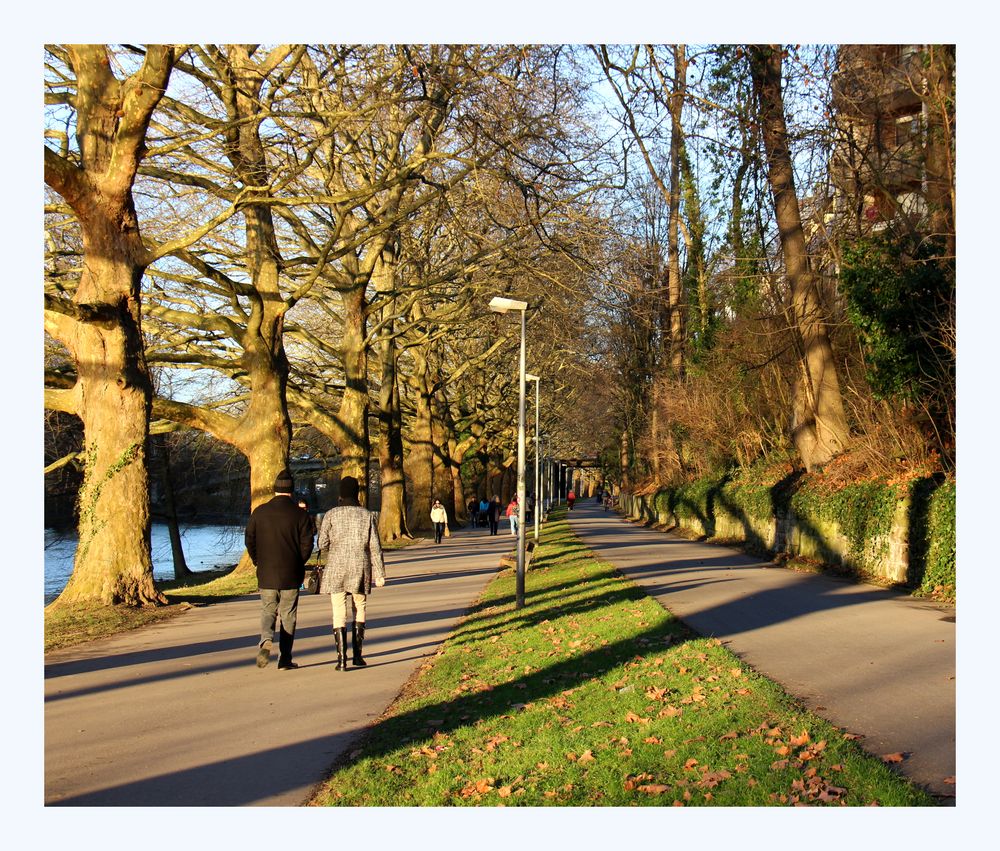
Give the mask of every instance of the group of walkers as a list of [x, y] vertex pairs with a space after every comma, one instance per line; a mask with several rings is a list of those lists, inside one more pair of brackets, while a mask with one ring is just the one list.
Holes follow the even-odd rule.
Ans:
[[[278, 670], [298, 668], [292, 657], [299, 593], [304, 580], [306, 563], [312, 552], [316, 525], [302, 505], [293, 501], [294, 481], [286, 469], [275, 480], [273, 498], [254, 509], [245, 532], [247, 552], [255, 565], [261, 602], [260, 636], [256, 661], [258, 668], [265, 668], [269, 664], [275, 627], [279, 629]], [[347, 671], [347, 598], [351, 598], [354, 612], [351, 637], [352, 664], [356, 667], [367, 666], [362, 654], [365, 635], [367, 597], [373, 588], [385, 585], [384, 559], [378, 532], [376, 515], [360, 505], [358, 479], [348, 476], [341, 479], [338, 505], [325, 513], [319, 531], [317, 544], [323, 565], [317, 593], [330, 595], [333, 629], [337, 653], [336, 670]]]
[[[298, 668], [292, 657], [299, 596], [317, 528], [304, 503], [294, 500], [294, 482], [289, 471], [283, 469], [274, 482], [274, 497], [253, 510], [244, 535], [248, 554], [255, 565], [261, 602], [260, 636], [255, 664], [261, 669], [269, 665], [275, 628], [278, 627], [278, 670]], [[347, 603], [350, 596], [353, 612], [351, 635], [352, 664], [356, 667], [366, 666], [362, 653], [365, 638], [367, 599], [373, 585], [378, 588], [385, 584], [384, 560], [377, 527], [377, 515], [359, 504], [359, 480], [346, 475], [340, 481], [339, 504], [324, 514], [316, 543], [320, 553], [321, 575], [315, 592], [330, 595], [332, 623], [337, 653], [336, 670], [347, 671]], [[490, 536], [497, 535], [501, 516], [509, 518], [511, 536], [518, 535], [519, 507], [516, 494], [504, 509], [498, 496], [468, 505], [473, 525], [488, 524]], [[440, 500], [434, 499], [430, 514], [437, 545], [450, 534], [447, 512]], [[535, 509], [534, 496], [527, 497], [526, 520], [530, 519]], [[570, 509], [576, 495], [571, 491], [566, 495]]]

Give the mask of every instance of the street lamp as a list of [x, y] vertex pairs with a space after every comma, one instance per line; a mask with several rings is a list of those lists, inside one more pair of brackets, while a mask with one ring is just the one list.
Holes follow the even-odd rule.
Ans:
[[518, 436], [517, 476], [518, 522], [515, 608], [519, 609], [524, 607], [525, 566], [525, 535], [524, 531], [525, 513], [525, 367], [526, 360], [525, 341], [526, 310], [528, 306], [527, 302], [497, 296], [491, 299], [489, 306], [490, 310], [503, 314], [513, 311], [519, 311], [521, 315], [519, 374], [519, 413]]
[[539, 515], [541, 511], [541, 502], [539, 486], [539, 418], [540, 392], [540, 377], [536, 375], [526, 374], [525, 378], [530, 381], [534, 381], [536, 386], [535, 411], [535, 467], [534, 490], [535, 501], [534, 522], [534, 539], [537, 545], [539, 534]]

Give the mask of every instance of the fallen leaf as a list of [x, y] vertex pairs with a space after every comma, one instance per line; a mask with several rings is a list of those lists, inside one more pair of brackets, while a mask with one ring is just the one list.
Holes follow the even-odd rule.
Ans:
[[672, 787], [664, 784], [646, 784], [638, 786], [638, 791], [648, 794], [662, 794], [670, 791]]
[[880, 757], [885, 763], [898, 763], [904, 761], [906, 754], [899, 752], [896, 753], [884, 754]]
[[644, 743], [651, 744], [661, 744], [662, 740], [659, 738], [650, 736], [644, 739]]
[[943, 783], [951, 785], [956, 785], [956, 780], [955, 776], [950, 776], [943, 779]]
[[694, 768], [694, 766], [698, 765], [698, 760], [694, 758], [689, 758], [684, 765], [685, 770], [690, 770]]
[[807, 744], [810, 740], [810, 736], [807, 730], [803, 730], [799, 736], [794, 736], [790, 738], [790, 745], [797, 747]]
[[512, 790], [510, 786], [502, 786], [498, 791], [498, 795], [502, 798], [510, 797], [512, 793]]
[[719, 741], [732, 740], [738, 738], [738, 733], [735, 731], [731, 731], [719, 737]]
[[579, 763], [583, 763], [593, 761], [595, 761], [595, 757], [593, 756], [592, 751], [588, 749], [581, 754], [578, 760]]
[[671, 758], [676, 755], [677, 751], [675, 749], [664, 750], [664, 758]]
[[649, 724], [650, 718], [646, 717], [642, 717], [630, 711], [626, 714], [625, 718], [626, 722], [635, 723], [642, 725]]

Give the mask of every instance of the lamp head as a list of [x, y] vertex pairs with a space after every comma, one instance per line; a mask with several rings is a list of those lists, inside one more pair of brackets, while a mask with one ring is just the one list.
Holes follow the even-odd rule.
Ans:
[[513, 310], [526, 310], [528, 306], [527, 302], [497, 296], [491, 299], [489, 303], [489, 307], [492, 311], [500, 313], [506, 313]]

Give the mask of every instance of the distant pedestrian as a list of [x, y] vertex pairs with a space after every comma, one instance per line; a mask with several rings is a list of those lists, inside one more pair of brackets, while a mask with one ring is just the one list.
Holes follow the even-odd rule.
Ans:
[[478, 526], [479, 516], [478, 518], [479, 510], [479, 503], [474, 498], [467, 503], [467, 510], [470, 522], [473, 527]]
[[292, 660], [292, 649], [295, 633], [299, 590], [304, 578], [305, 564], [313, 549], [314, 524], [308, 513], [302, 510], [292, 498], [294, 483], [288, 470], [282, 470], [274, 481], [274, 498], [254, 508], [245, 531], [245, 543], [249, 556], [255, 565], [261, 602], [260, 636], [256, 661], [257, 667], [262, 668], [268, 664], [276, 622], [280, 617], [278, 670], [298, 668]]
[[502, 510], [499, 496], [494, 496], [488, 507], [487, 514], [491, 536], [498, 534], [498, 525]]
[[572, 488], [567, 495], [567, 501], [569, 510], [572, 510], [575, 502], [576, 496]]
[[434, 526], [435, 534], [435, 543], [440, 544], [448, 523], [447, 513], [440, 500], [435, 499], [430, 512], [430, 517]]
[[526, 517], [525, 515], [526, 522], [533, 522], [534, 513], [536, 501], [534, 495], [532, 494], [526, 498]]
[[517, 494], [511, 500], [507, 507], [506, 514], [510, 521], [511, 535], [516, 537], [518, 533], [517, 525], [518, 523], [518, 517], [519, 511]]
[[385, 583], [384, 559], [377, 528], [377, 515], [361, 506], [358, 499], [359, 485], [357, 478], [346, 476], [341, 479], [339, 505], [326, 512], [320, 528], [318, 545], [322, 557], [325, 550], [325, 565], [318, 593], [330, 594], [333, 626], [337, 652], [336, 670], [347, 670], [346, 608], [348, 594], [352, 597], [354, 609], [352, 632], [353, 666], [360, 667], [367, 665], [362, 656], [365, 633], [367, 595], [371, 592], [372, 584], [381, 588]]
[[479, 501], [479, 510], [478, 525], [483, 526], [487, 526], [489, 523], [489, 518], [488, 516], [490, 508], [490, 503], [485, 496]]

